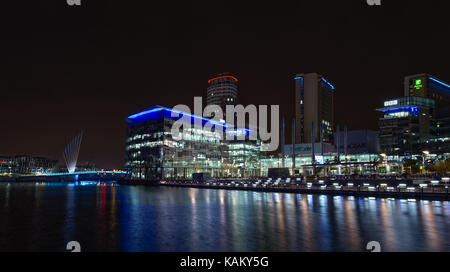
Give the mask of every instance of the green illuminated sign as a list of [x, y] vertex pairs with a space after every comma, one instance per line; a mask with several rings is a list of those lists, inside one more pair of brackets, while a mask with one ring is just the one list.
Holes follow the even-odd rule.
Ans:
[[422, 82], [422, 80], [420, 79], [416, 79], [415, 82], [414, 88], [417, 89], [417, 90], [422, 88], [423, 87]]

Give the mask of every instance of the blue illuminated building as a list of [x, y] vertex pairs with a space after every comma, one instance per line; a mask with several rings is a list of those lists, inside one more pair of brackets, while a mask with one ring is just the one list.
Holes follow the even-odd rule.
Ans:
[[[228, 124], [200, 116], [171, 109], [166, 107], [157, 106], [132, 115], [127, 117], [125, 164], [125, 169], [135, 178], [154, 180], [166, 178], [191, 178], [193, 173], [208, 172], [212, 177], [235, 176], [254, 176], [259, 175], [259, 156], [260, 146], [258, 141], [238, 140], [227, 140], [224, 135], [228, 133], [232, 135], [242, 134], [249, 137], [250, 129], [235, 129]], [[180, 134], [172, 135], [172, 127], [178, 120], [180, 125]], [[213, 126], [212, 130], [201, 129], [209, 122]]]

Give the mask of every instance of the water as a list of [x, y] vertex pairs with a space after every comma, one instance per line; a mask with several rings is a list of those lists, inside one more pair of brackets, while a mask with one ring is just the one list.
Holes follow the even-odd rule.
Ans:
[[97, 186], [95, 182], [82, 185], [50, 183], [26, 183], [12, 184], [0, 183], [0, 251], [64, 251], [67, 243], [73, 240], [80, 242], [83, 251], [364, 251], [368, 241], [379, 241], [383, 251], [450, 251], [450, 203], [439, 201], [416, 201], [276, 193], [185, 188], [114, 186], [110, 184]]

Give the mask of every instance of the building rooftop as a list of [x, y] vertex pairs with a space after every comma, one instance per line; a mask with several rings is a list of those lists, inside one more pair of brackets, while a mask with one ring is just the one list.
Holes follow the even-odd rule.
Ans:
[[[183, 116], [189, 116], [192, 125], [196, 120], [201, 121], [202, 127], [208, 122], [214, 125], [229, 129], [233, 129], [233, 126], [216, 120], [196, 115], [190, 113], [184, 112], [170, 108], [161, 106], [156, 106], [149, 109], [131, 115], [126, 118], [127, 122], [131, 124], [136, 124], [147, 121], [165, 118], [167, 119], [178, 120]], [[244, 128], [245, 131], [249, 132], [252, 130]], [[239, 128], [234, 130], [240, 130]]]

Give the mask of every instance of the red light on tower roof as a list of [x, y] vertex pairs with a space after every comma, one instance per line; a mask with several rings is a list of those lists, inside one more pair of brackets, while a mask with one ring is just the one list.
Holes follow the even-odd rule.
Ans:
[[226, 76], [221, 76], [213, 78], [209, 80], [208, 81], [209, 84], [211, 81], [217, 80], [223, 78], [231, 78], [235, 80], [237, 83], [238, 79], [237, 78], [233, 76], [228, 75]]

